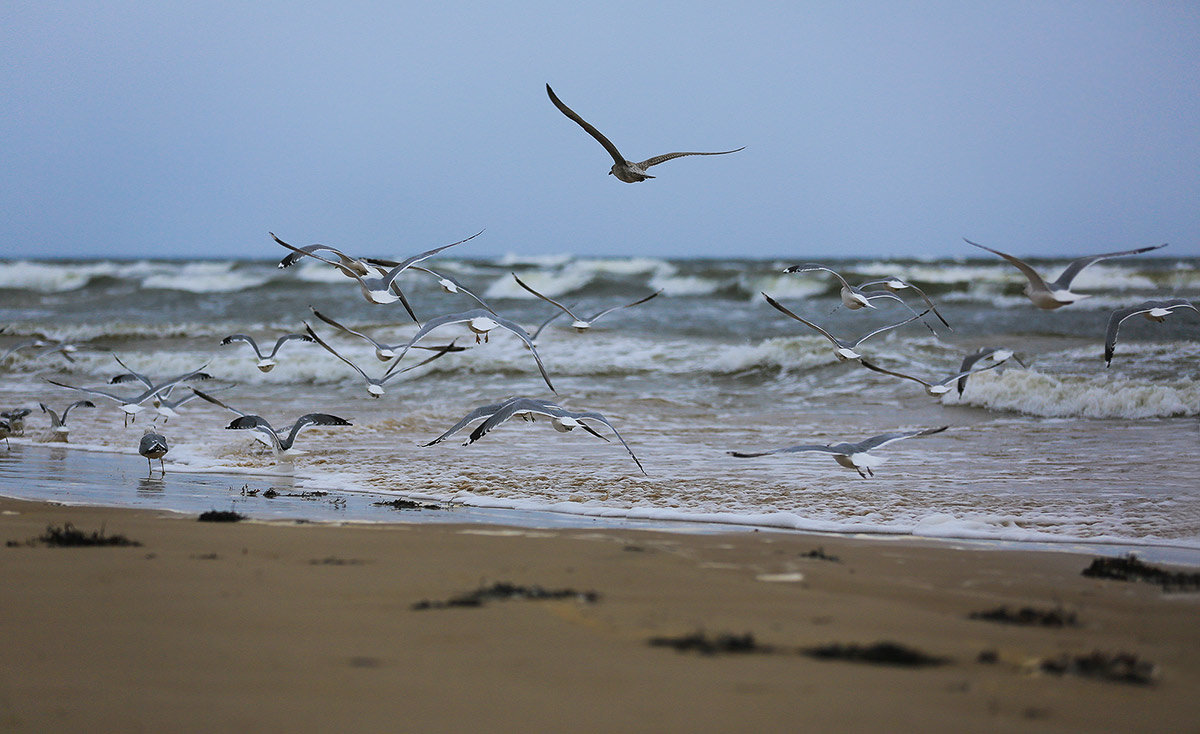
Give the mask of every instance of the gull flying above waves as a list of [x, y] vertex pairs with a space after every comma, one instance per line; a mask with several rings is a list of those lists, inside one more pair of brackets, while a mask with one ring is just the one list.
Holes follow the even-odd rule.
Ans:
[[760, 291], [769, 304], [784, 314], [810, 327], [818, 332], [833, 344], [835, 348], [834, 352], [839, 361], [862, 359], [861, 355], [856, 351], [858, 346], [867, 339], [875, 335], [904, 325], [921, 318], [927, 311], [913, 316], [903, 321], [881, 327], [853, 341], [849, 341], [837, 338], [823, 328], [795, 314], [767, 294]]
[[71, 403], [63, 409], [61, 415], [43, 403], [38, 403], [41, 410], [49, 416], [51, 422], [52, 440], [58, 442], [66, 442], [69, 431], [67, 420], [69, 412], [78, 407], [94, 408], [95, 404], [91, 400], [82, 399]]
[[293, 341], [311, 342], [312, 340], [308, 335], [292, 333], [281, 336], [277, 339], [269, 355], [264, 355], [256, 341], [250, 335], [240, 334], [234, 334], [227, 336], [221, 340], [220, 345], [226, 345], [237, 342], [244, 342], [250, 345], [258, 358], [257, 367], [262, 373], [270, 372], [277, 363], [275, 358], [281, 347], [286, 343]]
[[1070, 286], [1072, 282], [1084, 268], [1096, 262], [1112, 258], [1139, 254], [1159, 249], [1166, 246], [1165, 244], [1123, 251], [1087, 256], [1071, 261], [1056, 280], [1048, 283], [1029, 265], [1016, 257], [965, 239], [968, 244], [1000, 256], [1017, 268], [1028, 280], [1022, 292], [1040, 309], [1051, 310], [1079, 301], [1089, 296], [1072, 292]]
[[730, 455], [742, 458], [749, 458], [782, 453], [819, 452], [831, 454], [837, 463], [844, 467], [856, 470], [862, 478], [874, 475], [874, 469], [879, 467], [886, 459], [868, 453], [872, 450], [903, 439], [927, 436], [947, 430], [948, 426], [913, 431], [884, 433], [856, 443], [844, 443], [822, 445], [806, 444], [759, 452], [750, 452], [728, 451]]
[[592, 411], [571, 411], [551, 401], [536, 398], [516, 397], [498, 403], [476, 408], [440, 436], [423, 445], [429, 446], [442, 441], [460, 430], [472, 421], [482, 418], [486, 419], [473, 430], [464, 445], [468, 445], [481, 438], [495, 428], [514, 417], [518, 417], [531, 422], [536, 415], [549, 416], [555, 431], [568, 432], [578, 427], [604, 440], [609, 440], [584, 423], [589, 420], [597, 421], [609, 428], [623, 445], [644, 475], [644, 468], [632, 450], [609, 420], [600, 413]]
[[[545, 369], [544, 365], [529, 334], [518, 324], [483, 309], [474, 309], [465, 312], [440, 316], [426, 322], [403, 348], [399, 354], [400, 359], [419, 340], [432, 331], [444, 325], [456, 323], [466, 323], [468, 327], [476, 336], [477, 344], [481, 338], [486, 342], [488, 334], [496, 328], [503, 328], [513, 333], [524, 342], [533, 355], [544, 380], [552, 392], [556, 392]], [[388, 371], [389, 375], [399, 362], [399, 360]]]
[[[316, 318], [339, 330], [367, 341], [374, 347], [376, 357], [380, 362], [385, 362], [396, 357], [396, 350], [402, 345], [388, 345], [380, 342], [366, 334], [346, 326], [333, 319], [322, 314], [316, 309], [310, 305], [310, 309]], [[452, 344], [447, 346], [426, 346], [414, 345], [414, 348], [437, 351], [444, 353], [465, 351], [469, 347], [457, 347]]]
[[460, 351], [453, 340], [449, 345], [434, 348], [436, 353], [422, 361], [398, 371], [393, 371], [404, 355], [403, 351], [389, 370], [380, 378], [371, 377], [365, 371], [352, 361], [340, 353], [318, 336], [311, 326], [305, 323], [307, 333], [319, 345], [355, 370], [366, 381], [368, 394], [376, 399], [385, 393], [384, 386], [386, 382], [410, 370], [428, 363], [439, 358], [452, 351]]
[[[130, 370], [130, 375], [147, 386], [143, 392], [132, 396], [126, 396], [99, 389], [73, 386], [46, 378], [47, 382], [65, 388], [100, 396], [116, 402], [124, 413], [126, 425], [131, 417], [135, 416], [144, 409], [143, 403], [175, 385], [192, 380], [203, 379], [211, 379], [211, 375], [203, 372], [203, 367], [154, 385], [148, 378]], [[127, 366], [117, 358], [118, 362], [128, 370]]]
[[717, 152], [675, 152], [656, 156], [641, 162], [633, 162], [625, 159], [616, 146], [603, 135], [593, 126], [564, 104], [547, 83], [546, 90], [550, 99], [560, 112], [575, 122], [602, 145], [615, 161], [609, 172], [609, 174], [626, 183], [635, 183], [656, 177], [647, 173], [648, 168], [679, 157], [698, 155], [723, 155], [743, 151], [744, 146], [737, 149]]
[[949, 323], [937, 309], [932, 301], [922, 289], [902, 279], [893, 276], [888, 278], [873, 280], [861, 284], [853, 290], [862, 293], [866, 289], [873, 286], [881, 286], [893, 293], [906, 290], [912, 290], [923, 300], [926, 305], [948, 329], [953, 330]]
[[930, 382], [918, 377], [886, 369], [878, 366], [865, 359], [861, 359], [860, 364], [869, 370], [916, 382], [924, 386], [927, 393], [932, 396], [939, 396], [949, 392], [952, 384], [967, 377], [967, 376], [999, 367], [1003, 362], [997, 361], [977, 369], [968, 369], [959, 372], [938, 382]]
[[800, 273], [822, 271], [832, 274], [841, 284], [839, 293], [842, 305], [849, 309], [854, 310], [865, 308], [877, 308], [871, 301], [885, 299], [899, 302], [912, 310], [901, 297], [891, 292], [867, 292], [853, 286], [838, 272], [827, 266], [816, 263], [805, 263], [784, 268], [784, 273]]
[[279, 244], [286, 248], [338, 267], [343, 273], [356, 280], [365, 299], [374, 304], [388, 304], [400, 300], [415, 322], [419, 322], [405, 298], [392, 290], [398, 276], [413, 265], [447, 249], [467, 242], [482, 234], [482, 230], [474, 235], [459, 241], [431, 249], [413, 256], [399, 263], [381, 275], [361, 275], [353, 269], [341, 265], [340, 261], [335, 261], [313, 252], [306, 252], [283, 241], [271, 233], [272, 238]]
[[[611, 312], [645, 303], [662, 293], [663, 289], [629, 303], [608, 308], [601, 311], [588, 318], [584, 318], [579, 316], [566, 306], [534, 289], [521, 280], [516, 274], [512, 273], [513, 278], [522, 288], [541, 299], [559, 308], [574, 320], [571, 325], [577, 332], [582, 333], [591, 327], [595, 321]], [[538, 328], [539, 333], [545, 324]]]
[[1125, 320], [1137, 315], [1142, 315], [1148, 320], [1155, 322], [1163, 322], [1167, 316], [1177, 309], [1188, 308], [1194, 311], [1199, 310], [1189, 300], [1182, 298], [1148, 300], [1139, 305], [1115, 310], [1111, 313], [1107, 327], [1104, 354], [1106, 367], [1110, 366], [1113, 357], [1119, 329]]
[[287, 435], [282, 437], [265, 419], [258, 415], [248, 413], [232, 407], [205, 392], [191, 388], [197, 397], [227, 410], [239, 416], [228, 425], [225, 429], [242, 430], [253, 430], [256, 439], [272, 448], [276, 454], [285, 454], [290, 451], [299, 432], [308, 426], [352, 425], [349, 421], [333, 415], [321, 413], [311, 413], [301, 416], [290, 428]]
[[957, 393], [961, 396], [964, 392], [966, 383], [973, 366], [982, 359], [990, 359], [998, 365], [1012, 358], [1023, 367], [1027, 367], [1026, 363], [1019, 358], [1011, 349], [992, 347], [982, 348], [971, 354], [964, 356], [960, 368], [961, 377], [957, 380]]

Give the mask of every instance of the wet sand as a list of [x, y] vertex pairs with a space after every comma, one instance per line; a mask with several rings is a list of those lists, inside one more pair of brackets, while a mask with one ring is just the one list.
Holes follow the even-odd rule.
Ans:
[[[1101, 580], [1080, 575], [1092, 557], [1059, 552], [958, 550], [944, 545], [761, 532], [691, 535], [618, 528], [546, 529], [431, 523], [374, 525], [272, 521], [198, 522], [195, 515], [0, 499], [0, 609], [0, 728], [22, 732], [64, 728], [104, 731], [326, 730], [649, 731], [811, 730], [1040, 731], [1193, 731], [1200, 720], [1199, 593], [1169, 593], [1150, 583]], [[938, 660], [936, 665], [908, 666], [817, 658], [801, 651], [833, 643], [864, 646], [886, 641]], [[1118, 682], [1044, 669], [1039, 661], [1069, 661], [1095, 652], [1151, 682]], [[140, 546], [54, 548], [28, 541], [68, 522], [81, 531], [127, 536]], [[1002, 607], [1074, 614], [1077, 627], [1024, 626], [969, 618]], [[447, 601], [498, 582], [569, 593], [560, 599], [476, 599], [478, 606]], [[727, 634], [735, 651], [698, 652], [649, 643], [697, 634], [710, 643]]]

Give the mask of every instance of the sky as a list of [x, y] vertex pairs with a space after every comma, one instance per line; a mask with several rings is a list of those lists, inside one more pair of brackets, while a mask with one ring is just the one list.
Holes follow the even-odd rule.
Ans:
[[[978, 257], [962, 237], [1019, 255], [1066, 257], [1170, 242], [1170, 256], [1200, 256], [1200, 3], [1187, 1], [729, 2], [309, 2], [57, 2], [5, 0], [0, 18], [0, 258], [275, 258], [284, 255], [267, 232], [298, 245], [322, 242], [357, 255], [402, 257], [486, 231], [456, 252], [461, 258], [572, 253], [584, 257]], [[544, 84], [636, 161], [671, 151], [745, 150], [731, 155], [681, 158], [654, 167], [652, 180], [627, 185], [606, 174], [613, 161], [599, 144], [551, 105]]]

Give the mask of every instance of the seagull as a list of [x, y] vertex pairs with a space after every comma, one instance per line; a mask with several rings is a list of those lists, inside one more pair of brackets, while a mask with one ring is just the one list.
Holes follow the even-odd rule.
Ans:
[[152, 475], [152, 459], [158, 459], [160, 463], [160, 471], [165, 477], [165, 469], [162, 458], [169, 450], [168, 444], [164, 435], [158, 432], [153, 425], [147, 427], [139, 443], [139, 453], [147, 458], [149, 471], [148, 477]]
[[[383, 363], [396, 357], [396, 349], [401, 345], [386, 345], [364, 333], [343, 325], [335, 320], [322, 314], [310, 305], [310, 309], [318, 319], [340, 330], [369, 342], [375, 348], [375, 357]], [[437, 351], [444, 353], [465, 351], [468, 347], [458, 347], [453, 345], [446, 346], [416, 346], [415, 348]], [[311, 342], [311, 338], [306, 337]]]
[[1055, 281], [1048, 283], [1030, 266], [1023, 261], [1010, 255], [976, 243], [964, 238], [968, 244], [1001, 256], [1017, 268], [1028, 280], [1023, 291], [1037, 307], [1046, 310], [1053, 310], [1073, 303], [1089, 296], [1072, 292], [1070, 288], [1071, 283], [1084, 268], [1098, 261], [1118, 257], [1139, 254], [1159, 249], [1166, 246], [1166, 244], [1110, 253], [1088, 256], [1073, 260]]
[[1002, 363], [1010, 359], [1014, 359], [1023, 367], [1027, 366], [1011, 349], [990, 347], [980, 349], [974, 353], [965, 356], [960, 366], [961, 377], [957, 380], [957, 393], [961, 396], [964, 392], [968, 374], [972, 367], [979, 361], [983, 359], [990, 359], [998, 364]]
[[270, 372], [276, 366], [277, 362], [275, 358], [277, 353], [284, 344], [294, 340], [306, 342], [313, 341], [308, 335], [293, 333], [281, 336], [277, 339], [270, 353], [264, 356], [257, 343], [252, 337], [244, 334], [234, 334], [227, 336], [221, 340], [220, 345], [227, 345], [238, 341], [248, 343], [258, 357], [257, 368], [264, 373]]
[[0, 419], [5, 420], [9, 425], [10, 435], [19, 436], [24, 436], [24, 420], [33, 410], [26, 408], [19, 408], [0, 413]]
[[69, 412], [76, 407], [85, 407], [94, 408], [95, 404], [91, 401], [86, 399], [76, 401], [64, 408], [61, 415], [49, 408], [43, 403], [38, 403], [41, 410], [48, 415], [51, 421], [52, 434], [49, 440], [56, 442], [67, 442], [67, 438], [69, 429], [66, 423]]
[[583, 421], [594, 420], [606, 425], [619, 440], [644, 474], [644, 469], [634, 453], [615, 428], [602, 414], [590, 411], [578, 412], [570, 411], [555, 403], [542, 399], [518, 397], [495, 404], [477, 408], [440, 436], [424, 445], [429, 446], [442, 441], [474, 420], [485, 416], [485, 421], [474, 429], [465, 445], [472, 443], [511, 418], [518, 417], [532, 421], [535, 415], [550, 416], [552, 425], [558, 432], [567, 432], [579, 427], [600, 438], [607, 440]]
[[975, 370], [968, 369], [959, 372], [938, 382], [930, 382], [914, 376], [882, 368], [862, 358], [859, 363], [867, 369], [881, 373], [917, 382], [924, 386], [928, 394], [932, 396], [938, 396], [948, 393], [951, 388], [951, 384], [965, 378], [969, 375], [999, 367], [1003, 363], [998, 361], [992, 363], [987, 366]]
[[794, 265], [784, 269], [784, 273], [795, 273], [819, 271], [824, 271], [832, 274], [841, 283], [840, 296], [842, 305], [852, 310], [856, 310], [864, 308], [876, 308], [872, 301], [880, 299], [887, 299], [897, 301], [907, 306], [903, 299], [894, 293], [889, 292], [869, 293], [854, 287], [838, 272], [826, 266], [815, 263], [805, 263], [807, 264]]
[[[466, 323], [468, 327], [476, 336], [476, 342], [480, 342], [480, 336], [486, 342], [488, 333], [496, 328], [503, 328], [517, 335], [532, 352], [542, 376], [551, 392], [556, 392], [553, 386], [529, 334], [520, 326], [514, 322], [482, 309], [474, 309], [462, 313], [450, 314], [435, 318], [426, 322], [403, 348], [399, 354], [400, 359], [420, 339], [433, 330], [443, 325], [455, 323]], [[389, 375], [399, 362], [399, 360], [388, 371]]]
[[7, 450], [11, 450], [11, 445], [9, 442], [8, 438], [11, 432], [11, 427], [7, 420], [0, 419], [0, 437], [5, 440]]
[[1148, 320], [1156, 322], [1163, 322], [1168, 314], [1172, 313], [1175, 309], [1188, 308], [1197, 312], [1197, 307], [1185, 298], [1172, 298], [1161, 300], [1148, 300], [1139, 305], [1115, 310], [1110, 316], [1106, 333], [1106, 338], [1104, 352], [1106, 367], [1110, 366], [1113, 356], [1119, 328], [1124, 321], [1136, 315], [1142, 315]]
[[906, 324], [918, 319], [926, 313], [917, 314], [906, 320], [879, 328], [852, 342], [837, 338], [821, 327], [800, 317], [789, 310], [767, 294], [760, 292], [770, 305], [786, 315], [801, 322], [820, 333], [835, 346], [835, 354], [840, 361], [861, 359], [861, 355], [855, 350], [861, 343], [872, 336]]
[[[452, 351], [459, 351], [454, 342], [443, 347], [436, 347], [436, 353], [422, 361], [398, 371], [389, 370], [380, 378], [374, 378], [366, 374], [366, 372], [356, 364], [341, 354], [323, 340], [305, 323], [306, 330], [315, 342], [355, 370], [367, 383], [368, 394], [376, 399], [385, 393], [384, 384], [391, 379], [403, 373], [439, 358]], [[392, 366], [394, 367], [399, 364], [399, 358]]]
[[516, 274], [511, 273], [515, 280], [522, 288], [543, 300], [556, 306], [568, 315], [574, 320], [571, 325], [577, 332], [582, 333], [590, 328], [594, 322], [603, 316], [614, 311], [635, 306], [650, 300], [662, 293], [662, 289], [633, 302], [605, 309], [586, 319], [575, 314], [571, 309], [555, 300], [537, 291], [522, 281]]
[[416, 271], [425, 273], [437, 279], [439, 285], [443, 292], [453, 294], [461, 293], [466, 295], [476, 301], [482, 307], [494, 313], [494, 310], [485, 302], [475, 294], [464, 286], [461, 282], [451, 276], [439, 273], [425, 267], [417, 265], [411, 265], [410, 269]]
[[565, 115], [579, 125], [602, 145], [612, 157], [614, 162], [609, 174], [626, 183], [635, 183], [656, 177], [645, 172], [648, 168], [679, 157], [695, 155], [721, 155], [742, 151], [744, 147], [732, 150], [717, 152], [678, 152], [659, 155], [638, 163], [628, 161], [613, 144], [594, 127], [583, 119], [560, 100], [547, 83], [546, 89], [552, 103]]
[[24, 349], [32, 348], [36, 349], [47, 345], [46, 340], [37, 338], [16, 344], [0, 355], [0, 364], [3, 364], [11, 356]]
[[310, 413], [302, 416], [293, 423], [286, 436], [281, 437], [277, 431], [263, 418], [257, 415], [243, 415], [233, 420], [225, 429], [242, 429], [254, 430], [270, 439], [272, 447], [276, 454], [284, 454], [290, 451], [297, 436], [304, 428], [311, 426], [345, 426], [352, 425], [349, 421], [333, 415], [322, 413]]
[[887, 278], [874, 280], [859, 285], [855, 290], [860, 292], [869, 287], [879, 285], [894, 293], [902, 290], [911, 289], [924, 301], [927, 306], [948, 329], [953, 330], [948, 322], [937, 309], [930, 298], [918, 287], [902, 279], [893, 276]]
[[[147, 386], [142, 393], [132, 396], [124, 396], [100, 389], [71, 386], [45, 377], [46, 381], [57, 386], [101, 396], [117, 403], [125, 415], [125, 422], [127, 426], [129, 419], [144, 409], [143, 403], [174, 385], [194, 379], [209, 379], [211, 376], [203, 372], [201, 368], [175, 377], [156, 385], [143, 375], [130, 370], [130, 375]], [[112, 381], [124, 381], [122, 376], [117, 376]], [[130, 369], [118, 358], [118, 362], [126, 369]]]
[[863, 478], [874, 475], [874, 470], [886, 460], [867, 452], [893, 442], [904, 439], [927, 436], [947, 430], [948, 425], [935, 428], [905, 432], [889, 432], [869, 438], [857, 443], [844, 443], [820, 445], [799, 445], [761, 452], [748, 452], [728, 451], [730, 455], [743, 458], [763, 456], [773, 454], [815, 451], [831, 454], [838, 464], [844, 467], [856, 470]]
[[356, 280], [365, 299], [376, 304], [387, 304], [404, 299], [404, 304], [413, 320], [418, 321], [403, 296], [393, 292], [393, 286], [397, 277], [409, 267], [451, 247], [464, 243], [482, 234], [482, 230], [476, 234], [457, 242], [431, 249], [413, 256], [399, 263], [381, 275], [362, 275], [350, 267], [344, 266], [338, 261], [331, 260], [312, 252], [306, 252], [283, 241], [270, 232], [272, 238], [279, 244], [295, 252], [303, 254], [339, 268], [343, 273]]

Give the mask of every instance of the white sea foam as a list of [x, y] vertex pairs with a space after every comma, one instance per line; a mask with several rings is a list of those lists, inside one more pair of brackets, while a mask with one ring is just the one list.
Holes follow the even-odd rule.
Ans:
[[159, 273], [147, 276], [142, 282], [142, 288], [184, 291], [194, 293], [212, 293], [236, 291], [258, 287], [272, 279], [273, 273], [258, 271], [235, 270], [235, 262], [191, 262], [182, 264], [168, 272]]
[[0, 288], [33, 290], [48, 293], [68, 291], [84, 287], [95, 277], [119, 275], [123, 270], [115, 263], [103, 261], [90, 263], [59, 263], [16, 261], [12, 262], [0, 262]]
[[972, 376], [962, 402], [995, 410], [1015, 411], [1030, 415], [1049, 417], [1122, 418], [1135, 419], [1200, 414], [1200, 384], [1194, 381], [1152, 382], [1130, 380], [1099, 373], [1065, 375], [1047, 374], [1034, 369], [1010, 369], [998, 374], [995, 370]]

